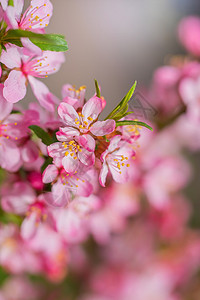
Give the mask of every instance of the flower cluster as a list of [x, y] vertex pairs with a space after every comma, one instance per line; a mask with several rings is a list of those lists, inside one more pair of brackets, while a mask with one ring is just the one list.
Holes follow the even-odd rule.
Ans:
[[[65, 59], [63, 51], [67, 50], [62, 36], [46, 35], [44, 30], [51, 18], [53, 8], [50, 0], [32, 0], [26, 11], [22, 14], [23, 0], [0, 0], [0, 44], [1, 48], [0, 61], [1, 78], [0, 83], [0, 264], [0, 300], [36, 300], [40, 299], [117, 300], [178, 300], [199, 299], [200, 237], [195, 227], [200, 227], [196, 204], [189, 200], [182, 191], [190, 184], [193, 173], [191, 165], [184, 155], [185, 151], [189, 153], [200, 150], [200, 137], [198, 128], [200, 113], [199, 96], [200, 66], [198, 60], [200, 56], [199, 40], [200, 20], [193, 16], [182, 21], [179, 28], [180, 40], [193, 57], [172, 57], [168, 65], [156, 70], [148, 95], [158, 112], [156, 119], [152, 122], [154, 129], [153, 134], [145, 128], [153, 129], [142, 121], [138, 121], [134, 113], [129, 111], [128, 106], [136, 87], [136, 82], [120, 102], [104, 120], [100, 116], [107, 103], [102, 95], [98, 84], [95, 79], [96, 93], [87, 101], [85, 96], [86, 86], [77, 89], [69, 83], [63, 86], [61, 99], [55, 96], [42, 81], [47, 76], [58, 71]], [[29, 104], [28, 109], [23, 109], [18, 102], [25, 97], [29, 83], [37, 101]], [[45, 277], [45, 285], [38, 281], [41, 275]], [[36, 276], [38, 280], [32, 280], [30, 274]]]
[[[97, 81], [95, 81], [96, 93], [87, 102], [85, 98], [86, 87], [82, 86], [78, 89], [68, 84], [63, 86], [61, 100], [51, 93], [47, 86], [40, 80], [58, 71], [65, 59], [62, 48], [66, 46], [61, 36], [46, 35], [44, 29], [48, 24], [52, 14], [52, 3], [48, 0], [32, 0], [26, 11], [22, 15], [23, 1], [0, 1], [1, 21], [0, 25], [2, 29], [0, 36], [1, 49], [0, 62], [1, 69], [0, 92], [0, 164], [2, 177], [1, 188], [1, 218], [6, 221], [0, 225], [0, 264], [13, 273], [29, 272], [34, 273], [45, 273], [51, 280], [58, 280], [66, 275], [66, 265], [69, 259], [69, 244], [80, 242], [86, 239], [95, 225], [90, 225], [86, 220], [87, 216], [99, 210], [102, 205], [99, 193], [101, 187], [112, 185], [113, 180], [119, 183], [127, 183], [133, 176], [131, 167], [134, 163], [135, 155], [135, 142], [139, 138], [141, 126], [150, 127], [143, 122], [139, 122], [132, 117], [128, 117], [128, 105], [136, 86], [136, 82], [124, 98], [105, 120], [100, 120], [100, 115], [106, 105], [106, 101], [102, 96]], [[17, 103], [26, 96], [28, 83], [31, 87], [38, 102], [30, 103], [29, 108], [25, 110]], [[130, 204], [131, 211], [136, 206]], [[55, 246], [49, 248], [50, 243]], [[44, 236], [48, 236], [47, 242]], [[93, 222], [99, 219], [96, 217]]]

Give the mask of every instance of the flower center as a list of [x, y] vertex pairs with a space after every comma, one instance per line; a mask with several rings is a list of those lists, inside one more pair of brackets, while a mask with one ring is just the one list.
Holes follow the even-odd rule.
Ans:
[[119, 172], [119, 174], [122, 174], [121, 169], [124, 167], [130, 167], [130, 164], [125, 162], [128, 160], [128, 157], [126, 157], [123, 155], [114, 155], [114, 159], [113, 156], [113, 155], [108, 154], [108, 159], [110, 167], [111, 166]]
[[64, 150], [64, 155], [66, 156], [70, 155], [75, 161], [77, 158], [77, 156], [78, 152], [82, 152], [82, 150], [79, 144], [78, 144], [73, 140], [72, 140], [68, 142], [64, 142], [62, 143]]

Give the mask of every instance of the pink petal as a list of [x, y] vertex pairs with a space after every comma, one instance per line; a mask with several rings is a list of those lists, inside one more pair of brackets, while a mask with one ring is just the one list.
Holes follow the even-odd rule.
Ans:
[[200, 32], [200, 21], [199, 17], [194, 16], [191, 16], [184, 18], [181, 22], [179, 26], [179, 37], [182, 43], [188, 51], [195, 55], [196, 56], [200, 56], [200, 38], [199, 40]]
[[52, 196], [48, 198], [48, 203], [54, 206], [60, 207], [64, 207], [69, 201], [71, 198], [71, 196], [69, 190], [59, 181], [53, 185], [52, 190]]
[[37, 55], [37, 56], [41, 56], [42, 55], [42, 51], [39, 47], [34, 44], [27, 38], [21, 38], [21, 41], [22, 43], [25, 48], [23, 54], [27, 55], [25, 54], [29, 55], [30, 51], [31, 52]]
[[200, 91], [200, 86], [199, 88], [200, 81], [200, 77], [195, 80], [190, 78], [183, 79], [180, 84], [179, 89], [179, 91], [185, 104], [189, 106], [190, 105], [195, 105], [195, 102], [198, 106], [199, 105]]
[[70, 126], [76, 126], [75, 121], [75, 119], [78, 119], [79, 121], [79, 117], [77, 113], [73, 107], [73, 106], [70, 105], [66, 103], [63, 102], [59, 105], [58, 109], [58, 113], [62, 120], [65, 121], [66, 124]]
[[52, 164], [48, 166], [43, 173], [43, 177], [42, 179], [43, 183], [47, 184], [48, 183], [52, 182], [57, 178], [58, 174], [58, 170], [56, 166]]
[[54, 143], [50, 145], [47, 147], [49, 156], [54, 158], [55, 157], [61, 157], [63, 156], [62, 152], [63, 148], [62, 143], [58, 142], [57, 142], [55, 143]]
[[18, 23], [16, 17], [16, 11], [15, 7], [11, 6], [8, 6], [5, 13], [5, 20], [9, 28], [14, 29], [18, 29]]
[[117, 169], [119, 168], [114, 167], [111, 165], [109, 165], [109, 169], [111, 173], [114, 180], [115, 181], [119, 183], [126, 183], [129, 179], [129, 175], [128, 173], [130, 168], [129, 168], [125, 166], [121, 168], [121, 170]]
[[104, 163], [100, 172], [99, 181], [102, 186], [105, 187], [106, 180], [108, 173], [108, 167], [106, 163]]
[[30, 217], [26, 217], [23, 222], [21, 226], [21, 235], [23, 239], [30, 239], [35, 235], [37, 227], [36, 226], [36, 221], [37, 217], [36, 213], [31, 213]]
[[71, 105], [77, 110], [77, 108], [81, 107], [82, 108], [84, 102], [86, 89], [83, 87], [77, 92], [73, 86], [69, 84], [67, 84], [62, 87], [62, 92], [63, 102], [67, 103]]
[[3, 86], [4, 88], [3, 84], [0, 84], [0, 119], [1, 121], [5, 119], [11, 112], [13, 108], [13, 104], [6, 101], [6, 100], [3, 96]]
[[[50, 1], [48, 0], [32, 0], [31, 3], [28, 13], [32, 13], [33, 11], [33, 17], [38, 16], [40, 20], [41, 19], [45, 19], [43, 21], [39, 22], [38, 21], [35, 25], [30, 23], [32, 25], [32, 29], [43, 28], [44, 28], [48, 25], [53, 12], [53, 7]], [[25, 28], [27, 27], [25, 22], [24, 26], [22, 21], [22, 25], [23, 29], [27, 29], [30, 30], [30, 28]], [[37, 8], [39, 9], [36, 9]], [[41, 24], [43, 25], [40, 25]]]
[[58, 71], [63, 63], [65, 62], [65, 57], [64, 53], [60, 52], [48, 51], [44, 51], [43, 54], [42, 58], [44, 58], [44, 63], [43, 65], [48, 66], [48, 68], [46, 67], [46, 72], [47, 70], [48, 74], [52, 74]]
[[20, 166], [20, 152], [18, 148], [13, 141], [2, 138], [0, 140], [0, 164], [2, 168], [7, 170], [13, 172], [17, 171]]
[[19, 215], [23, 214], [23, 215], [27, 212], [28, 206], [34, 202], [35, 200], [36, 195], [32, 188], [31, 188], [29, 184], [19, 181], [21, 182], [17, 182], [12, 185], [12, 188], [9, 187], [2, 189], [1, 194], [2, 198], [1, 199], [1, 204], [4, 210], [11, 213], [19, 214]]
[[6, 51], [2, 51], [2, 53], [0, 59], [1, 63], [5, 64], [9, 69], [17, 68], [21, 68], [21, 57], [19, 52], [16, 46], [8, 46]]
[[46, 85], [42, 82], [38, 80], [31, 76], [28, 76], [28, 79], [30, 83], [32, 90], [36, 98], [43, 107], [50, 111], [54, 112], [55, 108], [55, 103], [57, 103], [58, 99], [51, 93]]
[[78, 170], [79, 164], [79, 160], [77, 159], [75, 159], [69, 155], [67, 156], [65, 156], [62, 160], [62, 164], [66, 172], [74, 174], [72, 173], [74, 173]]
[[73, 137], [81, 135], [80, 134], [80, 132], [76, 129], [72, 127], [63, 127], [65, 128], [60, 128], [60, 132], [59, 130], [56, 134], [58, 140], [62, 142], [67, 141], [65, 140], [69, 140], [69, 137]]
[[94, 164], [95, 160], [95, 156], [93, 152], [90, 152], [83, 148], [82, 147], [82, 152], [80, 152], [78, 153], [78, 157], [83, 164], [87, 166], [92, 166]]
[[10, 103], [15, 103], [24, 98], [26, 94], [26, 79], [22, 72], [14, 70], [12, 71], [11, 71], [7, 79], [4, 84], [3, 95], [7, 101], [12, 102]]
[[79, 180], [79, 181], [75, 183], [78, 185], [77, 190], [77, 194], [81, 196], [86, 197], [90, 196], [93, 190], [93, 187], [91, 183], [89, 183], [86, 179], [84, 182], [81, 180]]
[[102, 110], [102, 103], [101, 99], [95, 96], [94, 96], [86, 102], [86, 103], [83, 107], [82, 113], [84, 116], [84, 121], [88, 122], [90, 125], [91, 121], [88, 120], [88, 117], [93, 118], [91, 119], [96, 120], [101, 112]]
[[14, 0], [15, 14], [15, 15], [18, 20], [21, 16], [24, 4], [24, 0]]
[[118, 148], [118, 145], [121, 139], [121, 137], [122, 136], [118, 135], [114, 137], [113, 137], [110, 142], [109, 146], [107, 150], [109, 151], [107, 152], [112, 152]]
[[68, 97], [64, 97], [62, 101], [72, 106], [76, 109], [79, 107], [79, 100], [74, 98]]
[[96, 136], [102, 136], [112, 133], [115, 129], [115, 121], [113, 120], [107, 120], [105, 121], [98, 121], [93, 124], [90, 130], [90, 132]]
[[8, 4], [8, 0], [1, 0], [0, 2], [2, 6], [3, 10], [6, 10]]
[[81, 136], [78, 139], [78, 141], [80, 145], [81, 146], [90, 152], [93, 152], [95, 149], [95, 142], [94, 138], [90, 135], [89, 134], [85, 134]]
[[28, 163], [32, 163], [37, 160], [39, 156], [39, 152], [38, 148], [35, 143], [31, 140], [30, 140], [24, 144], [21, 148], [21, 155], [23, 162]]
[[73, 86], [70, 84], [65, 84], [62, 88], [61, 95], [62, 93], [62, 98], [69, 97], [74, 98], [73, 95], [74, 97], [74, 92], [71, 90], [73, 90]]

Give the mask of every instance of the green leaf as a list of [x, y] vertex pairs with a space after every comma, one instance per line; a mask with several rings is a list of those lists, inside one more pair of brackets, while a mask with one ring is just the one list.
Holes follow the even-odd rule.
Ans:
[[95, 78], [94, 82], [95, 80], [96, 94], [98, 98], [101, 98], [101, 94], [99, 86], [97, 81]]
[[153, 128], [147, 124], [143, 122], [139, 121], [129, 120], [126, 120], [122, 121], [117, 121], [116, 123], [116, 127], [120, 126], [131, 125], [136, 125], [145, 127], [151, 130], [152, 132], [153, 130]]
[[9, 0], [8, 3], [9, 6], [14, 6], [14, 1], [13, 0]]
[[12, 110], [11, 114], [21, 114], [23, 113], [17, 110]]
[[15, 40], [11, 39], [6, 40], [6, 43], [10, 43], [15, 45], [19, 47], [23, 47], [23, 45], [19, 37], [18, 41], [16, 38]]
[[19, 226], [21, 225], [22, 221], [22, 217], [18, 216], [14, 214], [8, 213], [4, 211], [1, 208], [0, 211], [0, 222], [6, 224], [13, 223]]
[[7, 273], [0, 265], [0, 286], [1, 288], [4, 282], [9, 276], [8, 270]]
[[68, 50], [68, 46], [64, 36], [55, 34], [45, 34], [45, 39], [43, 39], [40, 41], [36, 38], [30, 38], [31, 42], [32, 42], [42, 50], [46, 50], [58, 52], [64, 52]]
[[120, 108], [119, 109], [116, 113], [112, 118], [113, 119], [117, 121], [121, 119], [126, 115], [128, 108], [128, 104], [124, 105], [126, 106], [123, 106]]
[[52, 144], [52, 139], [50, 135], [40, 127], [36, 125], [32, 125], [28, 127], [34, 132], [37, 137], [41, 139], [44, 144], [48, 146], [51, 144]]
[[105, 120], [108, 119], [120, 120], [122, 118], [126, 115], [128, 108], [128, 103], [132, 96], [136, 88], [137, 82], [136, 80], [135, 82], [124, 98], [121, 101], [114, 109], [106, 118]]
[[6, 47], [3, 45], [1, 45], [2, 49], [5, 51], [6, 51]]
[[110, 142], [105, 135], [104, 137], [103, 135], [103, 139], [104, 138], [106, 142]]
[[64, 36], [63, 35], [53, 34], [42, 34], [36, 33], [29, 31], [17, 29], [15, 30], [9, 30], [5, 36], [3, 37], [1, 41], [5, 44], [6, 43], [10, 43], [18, 45], [21, 41], [20, 39], [24, 37], [30, 39], [30, 41], [40, 48], [42, 50], [46, 50], [60, 52], [64, 52], [68, 50], [68, 46]]

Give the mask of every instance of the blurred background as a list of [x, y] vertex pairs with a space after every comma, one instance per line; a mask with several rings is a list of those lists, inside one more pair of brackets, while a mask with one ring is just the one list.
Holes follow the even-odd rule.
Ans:
[[[100, 1], [90, 0], [80, 1], [52, 0], [54, 7], [54, 13], [50, 23], [47, 29], [47, 33], [61, 33], [65, 35], [69, 46], [69, 50], [66, 54], [66, 62], [58, 73], [44, 80], [50, 88], [52, 92], [61, 97], [60, 93], [62, 85], [66, 83], [70, 83], [78, 86], [87, 85], [87, 98], [91, 97], [94, 93], [94, 78], [96, 78], [102, 87], [102, 93], [107, 100], [108, 104], [106, 108], [106, 114], [125, 95], [134, 81], [138, 80], [138, 86], [148, 85], [152, 75], [153, 70], [164, 63], [168, 55], [172, 54], [181, 53], [182, 48], [178, 43], [176, 34], [178, 21], [184, 16], [191, 14], [200, 14], [200, 9], [199, 0], [104, 0]], [[29, 90], [29, 100], [35, 99]], [[29, 1], [26, 1], [28, 6]]]

